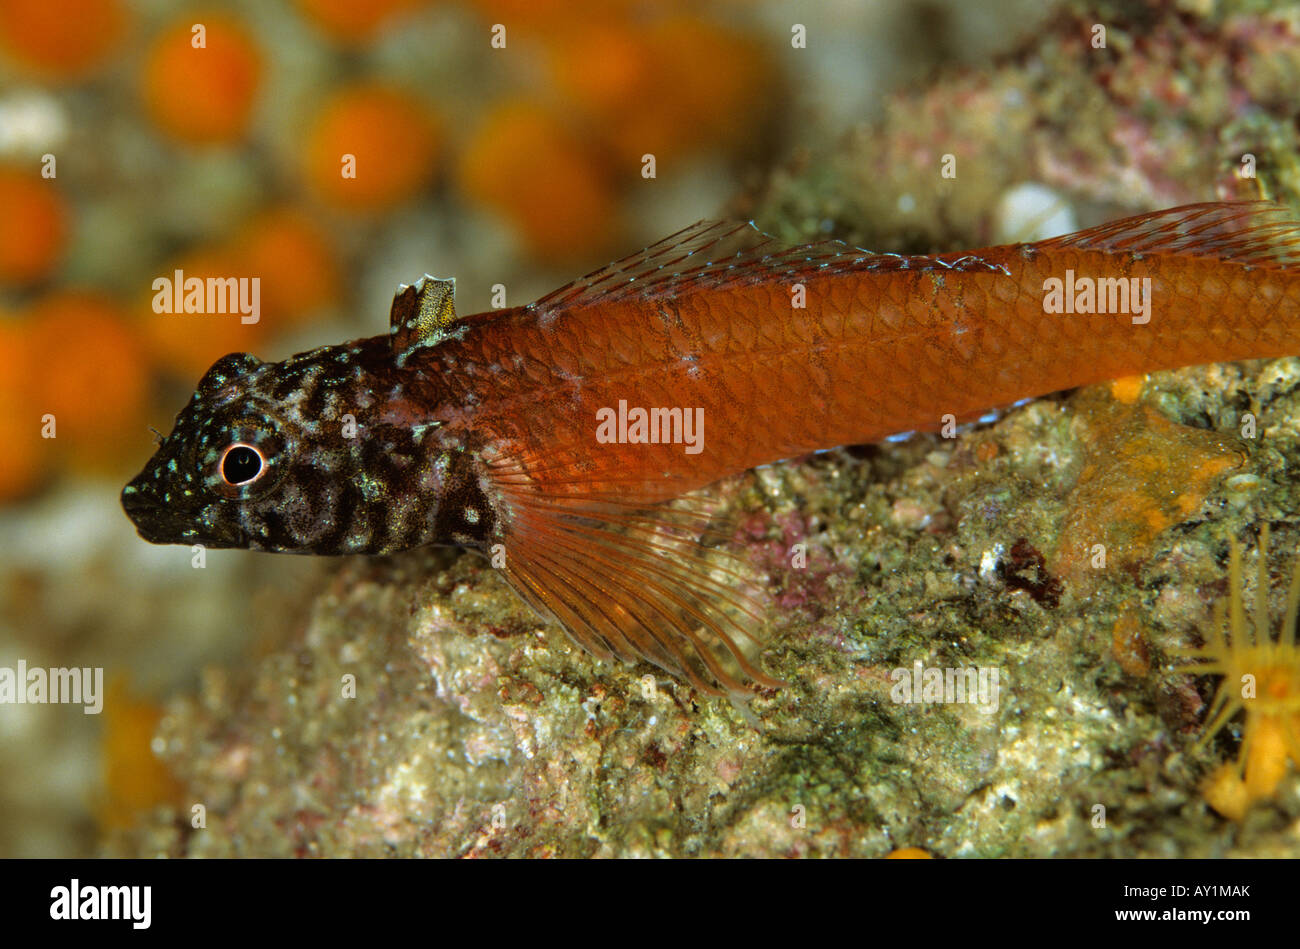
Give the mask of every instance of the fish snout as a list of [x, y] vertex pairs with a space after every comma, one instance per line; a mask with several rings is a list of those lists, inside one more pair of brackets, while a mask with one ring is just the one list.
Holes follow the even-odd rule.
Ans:
[[121, 492], [120, 499], [124, 511], [143, 539], [157, 544], [186, 542], [193, 533], [193, 520], [190, 513], [168, 503], [169, 499], [161, 495], [156, 485], [142, 473], [128, 483]]

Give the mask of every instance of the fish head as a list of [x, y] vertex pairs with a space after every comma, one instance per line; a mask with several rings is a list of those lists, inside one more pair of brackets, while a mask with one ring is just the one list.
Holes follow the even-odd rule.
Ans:
[[206, 374], [143, 470], [124, 487], [121, 498], [124, 509], [142, 537], [154, 543], [200, 544], [207, 547], [258, 547], [274, 539], [255, 529], [249, 514], [271, 507], [283, 499], [279, 489], [293, 464], [294, 434], [272, 400], [267, 398], [259, 384], [267, 365], [248, 353], [232, 353], [217, 361]]
[[124, 487], [122, 505], [141, 537], [150, 542], [321, 554], [388, 552], [396, 546], [380, 527], [390, 506], [385, 483], [376, 479], [375, 451], [386, 450], [399, 457], [401, 446], [375, 445], [376, 439], [356, 438], [357, 419], [372, 404], [375, 381], [366, 362], [366, 347], [351, 344], [321, 348], [278, 363], [264, 362], [245, 352], [226, 355], [210, 368], [143, 470]]

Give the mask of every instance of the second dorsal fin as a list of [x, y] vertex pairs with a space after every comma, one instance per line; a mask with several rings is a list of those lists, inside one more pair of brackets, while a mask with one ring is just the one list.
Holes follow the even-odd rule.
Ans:
[[1072, 248], [1153, 255], [1164, 254], [1202, 258], [1268, 268], [1295, 266], [1300, 260], [1300, 227], [1289, 208], [1267, 201], [1211, 202], [1180, 206], [1123, 219], [1035, 244], [1037, 249]]
[[456, 280], [435, 278], [427, 274], [413, 284], [400, 284], [394, 297], [390, 313], [390, 332], [392, 351], [398, 366], [403, 365], [412, 352], [418, 348], [435, 345], [450, 336], [457, 319], [454, 303]]

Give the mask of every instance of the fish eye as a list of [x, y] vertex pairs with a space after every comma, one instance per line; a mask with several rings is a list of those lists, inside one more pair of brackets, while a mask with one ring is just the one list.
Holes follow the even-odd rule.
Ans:
[[246, 443], [236, 442], [227, 447], [220, 461], [219, 470], [225, 483], [231, 486], [242, 486], [255, 481], [266, 469], [265, 459], [258, 449]]

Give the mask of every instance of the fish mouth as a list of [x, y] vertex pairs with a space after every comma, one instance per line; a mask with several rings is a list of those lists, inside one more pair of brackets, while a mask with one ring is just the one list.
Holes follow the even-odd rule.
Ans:
[[153, 544], [172, 544], [196, 542], [198, 535], [193, 523], [193, 512], [178, 510], [161, 502], [141, 475], [127, 484], [121, 492], [120, 499], [124, 511], [135, 527], [140, 537]]

